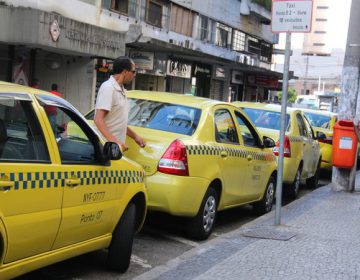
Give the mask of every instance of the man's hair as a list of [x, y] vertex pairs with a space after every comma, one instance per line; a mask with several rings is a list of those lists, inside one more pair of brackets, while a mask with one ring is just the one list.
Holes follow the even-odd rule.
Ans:
[[51, 86], [51, 90], [57, 91], [58, 89], [58, 85], [55, 83], [54, 82]]
[[123, 70], [127, 70], [130, 71], [131, 69], [131, 65], [135, 63], [130, 59], [131, 58], [125, 56], [121, 56], [121, 57], [116, 58], [113, 63], [113, 68], [112, 73], [114, 74], [118, 74], [122, 73]]

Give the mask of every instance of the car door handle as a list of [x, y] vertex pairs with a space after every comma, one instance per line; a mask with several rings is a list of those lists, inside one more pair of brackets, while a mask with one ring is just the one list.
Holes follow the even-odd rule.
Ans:
[[70, 187], [74, 187], [80, 184], [81, 183], [81, 179], [75, 178], [71, 178], [66, 180], [66, 185]]
[[228, 154], [226, 151], [221, 151], [220, 156], [221, 154], [221, 157], [225, 158], [226, 156], [227, 158]]
[[253, 159], [252, 155], [247, 155], [247, 160], [250, 161]]
[[9, 190], [9, 189], [14, 187], [14, 182], [10, 181], [0, 181], [0, 191], [5, 191]]

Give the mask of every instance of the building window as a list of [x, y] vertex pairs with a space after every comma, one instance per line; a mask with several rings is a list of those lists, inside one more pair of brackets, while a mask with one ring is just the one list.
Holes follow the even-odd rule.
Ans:
[[268, 43], [262, 42], [261, 43], [261, 51], [260, 60], [267, 62], [271, 62], [272, 54], [272, 45]]
[[199, 30], [198, 35], [199, 33], [199, 38], [200, 40], [205, 41], [209, 40], [209, 21], [210, 21], [207, 17], [203, 16], [199, 16]]
[[215, 22], [209, 18], [205, 16], [199, 15], [199, 21], [198, 25], [197, 38], [205, 42], [214, 42], [215, 35], [213, 31], [214, 29], [215, 31]]
[[248, 36], [248, 51], [251, 53], [256, 54], [260, 56], [261, 52], [261, 45], [258, 39], [257, 39], [253, 37]]
[[245, 51], [246, 39], [246, 34], [238, 30], [234, 30], [233, 35], [233, 40], [232, 49], [235, 51]]
[[146, 3], [148, 3], [147, 16], [147, 22], [150, 24], [161, 28], [162, 26], [162, 5], [154, 1], [150, 0]]
[[317, 18], [316, 21], [319, 22], [326, 22], [327, 20], [328, 19], [321, 18]]
[[192, 37], [194, 13], [189, 10], [173, 4], [171, 7], [171, 17], [170, 30], [175, 32], [181, 34], [191, 37]]
[[111, 10], [113, 10], [127, 15], [128, 13], [129, 4], [129, 0], [112, 0], [111, 3]]
[[231, 32], [233, 30], [229, 27], [220, 23], [216, 23], [216, 45], [226, 48], [228, 48], [231, 44]]

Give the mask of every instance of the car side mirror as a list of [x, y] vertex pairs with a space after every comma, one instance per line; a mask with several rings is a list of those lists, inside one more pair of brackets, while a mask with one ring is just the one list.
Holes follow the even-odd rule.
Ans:
[[272, 148], [276, 146], [275, 142], [272, 138], [265, 136], [263, 136], [263, 144], [265, 148]]
[[106, 159], [113, 160], [117, 160], [121, 159], [123, 154], [122, 153], [118, 144], [114, 142], [106, 142], [104, 146], [103, 153]]
[[326, 139], [327, 137], [325, 134], [325, 133], [318, 131], [316, 133], [316, 138], [317, 140]]

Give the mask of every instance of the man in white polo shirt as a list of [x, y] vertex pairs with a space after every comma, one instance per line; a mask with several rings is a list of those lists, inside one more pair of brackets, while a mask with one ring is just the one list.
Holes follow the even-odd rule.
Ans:
[[125, 142], [126, 135], [134, 139], [137, 144], [141, 147], [145, 147], [145, 143], [143, 139], [127, 126], [128, 118], [128, 102], [124, 85], [130, 83], [136, 74], [134, 61], [127, 57], [118, 57], [113, 64], [113, 73], [107, 81], [102, 84], [99, 90], [96, 101], [94, 122], [98, 129], [107, 140], [109, 141], [118, 143], [122, 151], [126, 151], [128, 147]]

